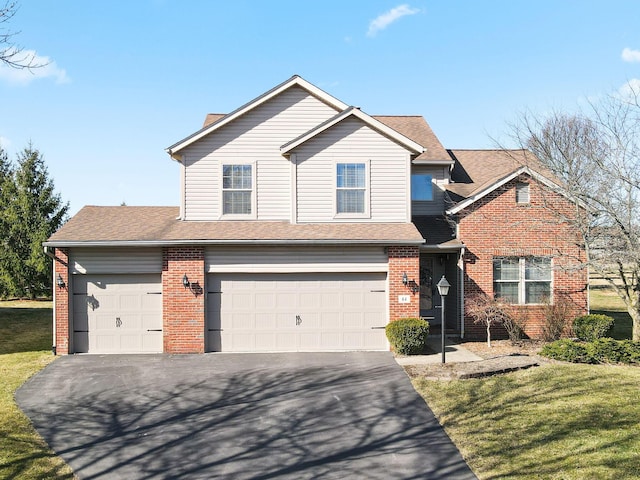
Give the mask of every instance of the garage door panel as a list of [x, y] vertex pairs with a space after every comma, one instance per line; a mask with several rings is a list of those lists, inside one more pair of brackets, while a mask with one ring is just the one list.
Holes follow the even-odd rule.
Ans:
[[316, 274], [210, 274], [208, 280], [207, 322], [208, 328], [207, 350], [212, 351], [276, 351], [359, 350], [363, 349], [386, 350], [388, 346], [383, 330], [372, 331], [369, 322], [377, 326], [386, 324], [386, 273], [367, 273], [351, 274], [325, 273]]
[[147, 274], [141, 275], [88, 275], [74, 276], [73, 282], [74, 288], [73, 314], [74, 328], [74, 351], [80, 353], [146, 353], [162, 351], [162, 304], [160, 275]]

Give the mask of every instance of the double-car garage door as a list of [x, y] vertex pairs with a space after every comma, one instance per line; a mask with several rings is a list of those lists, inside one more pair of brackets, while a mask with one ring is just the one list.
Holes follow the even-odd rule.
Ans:
[[212, 351], [319, 351], [342, 350], [386, 350], [387, 345], [384, 329], [386, 322], [386, 275], [382, 273], [297, 273], [275, 274], [212, 274], [208, 276], [207, 327], [207, 350]]

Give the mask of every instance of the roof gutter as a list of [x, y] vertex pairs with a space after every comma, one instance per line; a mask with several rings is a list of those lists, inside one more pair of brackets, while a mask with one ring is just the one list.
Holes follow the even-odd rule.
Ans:
[[300, 240], [290, 239], [277, 239], [273, 240], [263, 239], [251, 239], [243, 240], [233, 239], [229, 240], [219, 239], [210, 240], [194, 239], [192, 240], [147, 240], [137, 241], [133, 240], [113, 241], [50, 241], [43, 244], [45, 248], [52, 247], [125, 247], [129, 246], [146, 247], [177, 246], [208, 245], [245, 245], [249, 244], [254, 245], [351, 245], [355, 244], [362, 245], [399, 246], [420, 246], [424, 244], [424, 239], [418, 240], [403, 240], [385, 239], [381, 240], [351, 239], [338, 240], [332, 239], [304, 239]]

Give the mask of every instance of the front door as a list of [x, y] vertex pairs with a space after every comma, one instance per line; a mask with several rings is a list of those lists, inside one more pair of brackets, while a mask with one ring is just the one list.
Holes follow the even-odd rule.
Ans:
[[440, 264], [438, 256], [426, 256], [422, 255], [420, 259], [420, 316], [426, 319], [430, 325], [440, 325], [441, 321], [440, 301], [440, 297], [437, 292], [436, 284], [444, 272], [444, 267]]

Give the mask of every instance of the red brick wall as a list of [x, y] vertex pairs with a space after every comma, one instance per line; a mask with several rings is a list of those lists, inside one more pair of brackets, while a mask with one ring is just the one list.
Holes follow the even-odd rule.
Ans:
[[[205, 284], [204, 251], [203, 247], [169, 247], [163, 249], [162, 283], [163, 287], [163, 326], [164, 352], [173, 354], [194, 353], [204, 353], [205, 333]], [[183, 287], [183, 277], [186, 274], [191, 284], [189, 288]]]
[[[410, 246], [395, 246], [388, 247], [389, 287], [389, 317], [390, 321], [408, 317], [419, 317], [419, 292], [413, 293], [409, 287], [404, 285], [402, 281], [403, 275], [406, 272], [409, 281], [414, 280], [419, 282], [419, 251], [418, 247]], [[398, 302], [398, 296], [407, 294], [410, 298], [410, 302], [405, 304]]]
[[[569, 209], [569, 204], [564, 198], [545, 189], [527, 176], [523, 176], [506, 184], [461, 212], [459, 222], [459, 236], [467, 247], [465, 254], [465, 298], [481, 291], [493, 297], [493, 256], [548, 256], [553, 258], [553, 302], [558, 302], [561, 297], [569, 300], [573, 304], [575, 315], [587, 312], [587, 292], [588, 274], [586, 268], [578, 267], [585, 259], [585, 252], [581, 247], [578, 235], [554, 213], [560, 208]], [[526, 332], [529, 337], [539, 337], [544, 317], [540, 306], [526, 306], [521, 308], [528, 318]], [[515, 184], [519, 181], [530, 181], [530, 204], [517, 204], [515, 200]], [[465, 318], [466, 337], [475, 338], [485, 338], [485, 326], [474, 324], [471, 318]], [[496, 333], [504, 335], [504, 331], [497, 330]]]
[[[55, 306], [54, 304], [56, 322], [55, 327], [55, 346], [57, 355], [65, 355], [69, 353], [69, 289], [69, 273], [68, 262], [69, 254], [68, 249], [59, 248], [55, 250], [55, 259], [53, 262], [54, 274]], [[58, 274], [61, 276], [65, 284], [65, 288], [58, 288], [57, 283]]]

